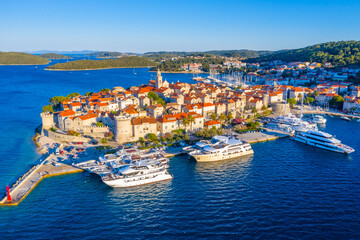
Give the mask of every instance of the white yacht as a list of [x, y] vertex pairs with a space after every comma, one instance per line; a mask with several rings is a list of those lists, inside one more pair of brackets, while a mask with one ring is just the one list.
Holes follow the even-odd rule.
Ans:
[[344, 116], [339, 117], [343, 120], [348, 121], [352, 120], [350, 118], [345, 116]]
[[165, 165], [160, 161], [151, 159], [149, 160], [142, 160], [135, 164], [121, 165], [114, 169], [111, 173], [105, 174], [101, 177], [103, 182], [108, 185], [112, 187], [132, 187], [152, 183], [168, 180], [170, 180], [173, 178], [168, 172]]
[[304, 132], [297, 132], [294, 137], [293, 139], [297, 141], [317, 147], [324, 149], [341, 153], [349, 154], [355, 151], [354, 149], [346, 145], [341, 143], [341, 141], [335, 138], [331, 135], [327, 133], [320, 131], [308, 131]]
[[143, 151], [136, 148], [124, 148], [113, 154], [109, 154], [99, 158], [99, 160], [93, 160], [77, 164], [76, 166], [91, 173], [98, 174], [107, 185], [114, 187], [131, 187], [171, 179], [173, 178], [167, 171], [169, 159], [164, 156], [162, 151]]
[[281, 131], [293, 134], [294, 132], [295, 134], [295, 130], [292, 127], [287, 124], [275, 123], [269, 122], [271, 123], [269, 123], [265, 126], [270, 129]]
[[194, 157], [196, 161], [201, 162], [208, 162], [224, 160], [230, 159], [246, 155], [252, 154], [254, 153], [249, 143], [242, 141], [234, 137], [220, 136], [216, 136], [212, 138], [212, 139], [210, 144], [202, 144], [197, 146], [200, 148], [187, 153], [191, 156]]
[[315, 115], [315, 117], [314, 115], [311, 121], [314, 123], [321, 124], [325, 124], [327, 120], [323, 116], [319, 115]]

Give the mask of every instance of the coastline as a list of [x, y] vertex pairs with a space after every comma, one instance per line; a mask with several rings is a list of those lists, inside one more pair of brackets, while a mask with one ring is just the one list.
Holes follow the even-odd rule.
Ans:
[[[208, 73], [206, 72], [200, 71], [202, 72], [195, 72], [197, 73], [193, 72], [190, 72], [186, 71], [182, 72], [168, 71], [161, 71], [161, 73], [172, 73], [187, 74], [204, 74]], [[157, 72], [155, 71], [148, 71], [151, 72]]]
[[46, 65], [50, 63], [50, 60], [48, 63], [40, 64], [0, 64], [0, 66], [14, 66], [29, 65]]
[[87, 69], [51, 69], [45, 68], [45, 70], [52, 71], [82, 71], [97, 70], [112, 69], [129, 68], [129, 69], [136, 68], [148, 68], [148, 66], [142, 66], [138, 67], [113, 67], [103, 68]]

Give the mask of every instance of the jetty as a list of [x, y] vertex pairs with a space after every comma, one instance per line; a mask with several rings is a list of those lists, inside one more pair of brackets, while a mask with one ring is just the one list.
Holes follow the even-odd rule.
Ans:
[[239, 139], [250, 143], [251, 144], [259, 142], [262, 142], [274, 140], [281, 138], [285, 138], [291, 136], [293, 134], [285, 132], [266, 128], [265, 127], [265, 131], [261, 131], [246, 133], [235, 133], [234, 135], [238, 137]]
[[44, 178], [48, 177], [74, 173], [84, 171], [76, 167], [63, 163], [59, 163], [51, 161], [54, 156], [55, 155], [51, 154], [43, 160], [40, 160], [39, 164], [34, 166], [29, 170], [12, 185], [9, 189], [8, 193], [10, 194], [10, 199], [7, 193], [5, 197], [0, 200], [0, 206], [14, 206], [19, 204]]

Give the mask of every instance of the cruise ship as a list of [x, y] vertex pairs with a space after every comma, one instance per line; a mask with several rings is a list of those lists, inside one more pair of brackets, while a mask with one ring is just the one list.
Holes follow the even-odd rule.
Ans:
[[293, 138], [294, 140], [307, 144], [324, 149], [331, 151], [339, 152], [340, 153], [349, 154], [355, 151], [354, 149], [346, 145], [341, 143], [341, 141], [335, 138], [331, 135], [327, 133], [320, 131], [307, 131], [305, 132], [297, 132]]
[[254, 153], [249, 143], [242, 141], [234, 137], [220, 136], [214, 136], [209, 144], [200, 143], [195, 145], [195, 149], [187, 153], [197, 161], [200, 162], [208, 162], [226, 160], [246, 155], [252, 154]]
[[173, 178], [168, 172], [165, 165], [161, 161], [155, 160], [143, 160], [135, 164], [130, 164], [122, 165], [115, 169], [110, 173], [103, 175], [101, 178], [104, 183], [112, 187], [132, 187], [152, 183], [168, 180], [170, 180]]

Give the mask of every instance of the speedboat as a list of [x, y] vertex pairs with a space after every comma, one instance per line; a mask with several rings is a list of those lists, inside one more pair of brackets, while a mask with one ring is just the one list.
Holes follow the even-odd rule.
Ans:
[[351, 119], [345, 116], [343, 116], [339, 117], [343, 120], [348, 121], [352, 120]]

